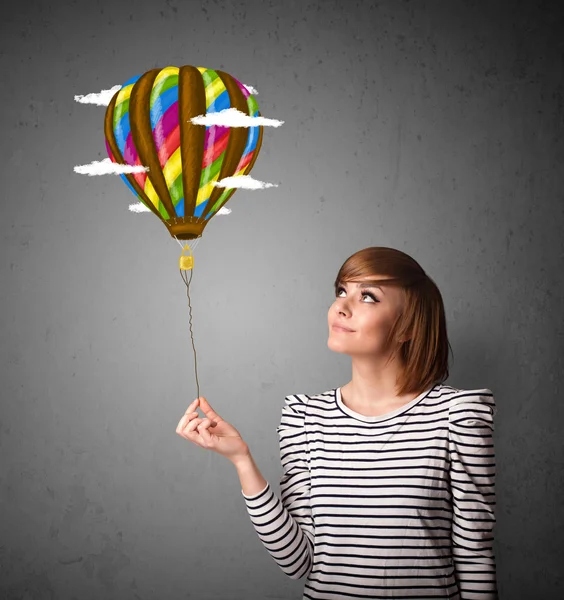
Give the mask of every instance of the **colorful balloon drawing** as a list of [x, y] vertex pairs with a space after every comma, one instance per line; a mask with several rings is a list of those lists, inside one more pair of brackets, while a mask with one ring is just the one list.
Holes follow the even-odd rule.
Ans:
[[129, 80], [116, 92], [106, 110], [104, 128], [106, 147], [109, 157], [113, 163], [150, 167], [148, 172], [119, 174], [136, 197], [164, 223], [171, 235], [179, 240], [190, 240], [200, 237], [208, 222], [230, 198], [237, 188], [224, 188], [213, 185], [224, 178], [249, 174], [257, 158], [262, 142], [263, 126], [233, 127], [216, 125], [204, 126], [191, 123], [190, 118], [234, 108], [252, 117], [260, 116], [256, 100], [243, 84], [223, 71], [185, 65], [180, 67], [155, 68]]

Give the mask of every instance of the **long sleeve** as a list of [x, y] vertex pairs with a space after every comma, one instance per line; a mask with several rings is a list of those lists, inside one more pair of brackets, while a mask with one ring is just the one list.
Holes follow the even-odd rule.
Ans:
[[453, 503], [452, 548], [455, 573], [462, 600], [497, 600], [498, 596], [494, 553], [493, 548], [495, 519], [495, 474], [496, 468], [493, 436], [494, 424], [493, 420], [496, 413], [495, 401], [491, 389], [467, 390], [463, 395], [453, 398], [449, 411], [449, 437], [450, 475]]
[[309, 574], [312, 567], [314, 532], [312, 512], [310, 504], [310, 494], [311, 480], [304, 422], [307, 399], [306, 395], [291, 395], [285, 397], [280, 424], [277, 428], [283, 474], [280, 480], [281, 500], [272, 492], [269, 482], [261, 492], [253, 496], [248, 496], [241, 492], [245, 500], [248, 512], [259, 538], [266, 549], [284, 573], [292, 579], [299, 579]]

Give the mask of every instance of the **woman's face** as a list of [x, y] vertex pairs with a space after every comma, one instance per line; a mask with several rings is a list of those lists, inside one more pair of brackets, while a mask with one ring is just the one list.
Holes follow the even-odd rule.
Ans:
[[[330, 307], [328, 313], [329, 338], [328, 346], [331, 350], [352, 355], [382, 355], [385, 349], [385, 341], [400, 308], [401, 292], [399, 288], [388, 286], [360, 288], [362, 281], [378, 278], [383, 279], [377, 276], [367, 276], [355, 282], [344, 283], [337, 291], [334, 303]], [[354, 331], [348, 332], [333, 329], [333, 325], [341, 325]]]

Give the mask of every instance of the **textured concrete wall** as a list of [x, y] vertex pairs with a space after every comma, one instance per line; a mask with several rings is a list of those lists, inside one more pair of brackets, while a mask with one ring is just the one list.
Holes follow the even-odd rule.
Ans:
[[563, 11], [561, 2], [394, 1], [366, 2], [181, 2], [67, 1], [19, 2], [4, 8], [0, 28], [1, 103], [0, 182], [1, 379], [0, 476], [0, 597], [7, 599], [253, 599], [302, 597], [303, 581], [288, 580], [264, 550], [248, 518], [235, 470], [225, 458], [197, 447], [174, 434], [179, 419], [197, 393], [186, 288], [178, 273], [179, 247], [152, 213], [132, 214], [127, 207], [136, 200], [118, 176], [90, 177], [73, 173], [73, 166], [106, 158], [103, 133], [104, 107], [75, 103], [73, 96], [109, 88], [157, 66], [189, 64], [223, 69], [255, 88], [262, 115], [286, 121], [280, 129], [265, 128], [263, 146], [252, 175], [280, 186], [255, 192], [239, 190], [227, 205], [233, 213], [213, 218], [197, 248], [190, 294], [200, 393], [244, 435], [264, 475], [277, 490], [281, 471], [276, 431], [285, 394], [317, 393], [348, 382], [351, 359], [327, 349], [327, 309], [333, 301], [332, 281], [345, 258], [359, 249], [374, 245], [393, 246], [413, 256], [438, 284], [444, 298], [454, 359], [448, 384], [461, 388], [490, 388], [496, 396], [497, 515], [496, 552], [500, 597], [509, 600], [563, 597], [563, 344], [564, 160]]

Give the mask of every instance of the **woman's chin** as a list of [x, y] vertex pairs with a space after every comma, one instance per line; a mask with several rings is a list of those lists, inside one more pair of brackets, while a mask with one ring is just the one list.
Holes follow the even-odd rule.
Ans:
[[330, 335], [327, 342], [327, 344], [328, 348], [334, 352], [345, 353], [345, 349], [347, 345], [342, 343], [342, 342], [335, 341]]

